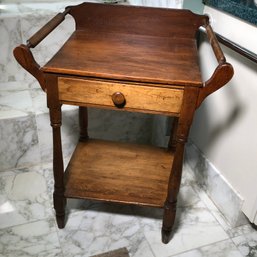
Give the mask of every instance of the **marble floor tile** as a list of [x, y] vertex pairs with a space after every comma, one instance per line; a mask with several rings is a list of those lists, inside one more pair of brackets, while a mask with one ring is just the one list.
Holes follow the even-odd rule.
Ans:
[[51, 219], [49, 220], [43, 220], [26, 224], [16, 226], [0, 230], [0, 256], [3, 257], [36, 257], [34, 256], [43, 257], [63, 257], [59, 242], [54, 221]]
[[161, 257], [166, 257], [177, 254], [217, 242], [223, 240], [228, 239], [228, 235], [224, 231], [215, 219], [202, 203], [200, 203], [193, 207], [179, 208], [178, 207], [176, 221], [174, 227], [174, 234], [172, 239], [169, 244], [166, 245], [161, 243], [160, 236], [160, 227], [156, 226], [145, 226], [144, 233], [146, 238], [152, 250], [156, 256]]
[[233, 241], [240, 251], [243, 256], [248, 257], [257, 257], [257, 232], [255, 229], [255, 231], [251, 233], [238, 236], [239, 237], [232, 238]]
[[[125, 221], [126, 219], [126, 215], [131, 215], [131, 208], [124, 208], [118, 205], [112, 205], [84, 200], [74, 199], [68, 199], [67, 204], [66, 211], [69, 216], [67, 220], [68, 224], [66, 226], [64, 230], [59, 230], [58, 234], [59, 233], [66, 236], [66, 240], [70, 233], [75, 233], [77, 237], [76, 228], [82, 229], [82, 232], [77, 232], [82, 235], [82, 241], [80, 250], [76, 249], [74, 245], [70, 246], [77, 253], [78, 250], [78, 256], [89, 256], [89, 252], [84, 249], [83, 244], [83, 230], [86, 235], [87, 233], [87, 228], [83, 228], [80, 224], [80, 220], [89, 216], [96, 215], [100, 215], [105, 213], [106, 211], [110, 215], [120, 215], [125, 215]], [[138, 240], [136, 245], [130, 249], [130, 257], [154, 257], [154, 256], [148, 243], [144, 238], [142, 231], [139, 231], [139, 235], [134, 237], [139, 239]], [[34, 167], [34, 170], [36, 170], [45, 177], [48, 191], [50, 199], [52, 198], [53, 184], [52, 163], [46, 163], [38, 167]], [[115, 249], [115, 245], [122, 245], [126, 246], [130, 244], [128, 241], [123, 241], [123, 245], [121, 241], [115, 244], [111, 244], [111, 248]], [[104, 251], [102, 247], [95, 251], [100, 253]], [[67, 256], [73, 256], [73, 252], [71, 249]], [[78, 239], [76, 237], [75, 241], [75, 246], [76, 244]], [[64, 232], [67, 228], [68, 232]], [[90, 212], [87, 214], [86, 212]]]
[[[47, 233], [41, 232], [35, 236], [34, 232], [39, 226], [39, 232], [44, 226], [44, 220], [53, 217], [52, 199], [53, 185], [52, 163], [45, 163], [30, 168], [18, 169], [1, 172], [0, 181], [0, 257], [2, 252], [7, 256], [52, 256], [75, 257], [87, 257], [123, 247], [128, 249], [131, 257], [217, 257], [229, 257], [256, 256], [256, 234], [249, 224], [232, 229], [224, 225], [218, 217], [218, 211], [206, 195], [199, 189], [197, 190], [193, 181], [189, 174], [185, 171], [182, 185], [179, 193], [177, 217], [174, 229], [175, 234], [171, 242], [167, 245], [161, 244], [162, 209], [127, 206], [89, 201], [69, 199], [66, 210], [68, 215], [66, 227], [61, 230], [57, 229], [57, 235], [55, 234], [53, 224], [46, 226]], [[14, 248], [5, 243], [9, 236], [18, 241]], [[37, 239], [47, 243], [48, 237], [53, 238], [52, 245], [38, 244]], [[28, 227], [27, 235], [23, 234]], [[60, 246], [56, 240], [56, 238], [60, 240]], [[233, 242], [228, 238], [233, 236]], [[21, 233], [20, 239], [17, 233]]]
[[219, 242], [190, 251], [178, 255], [174, 255], [171, 257], [243, 257], [232, 241], [229, 239], [227, 240], [226, 240]]
[[105, 204], [93, 202], [87, 206], [86, 210], [70, 212], [68, 216], [67, 223], [64, 229], [58, 231], [62, 249], [65, 257], [78, 256], [88, 256], [98, 254], [119, 248], [126, 247], [129, 251], [131, 256], [143, 256], [142, 251], [150, 251], [150, 249], [144, 241], [144, 237], [138, 220], [133, 214], [130, 207], [126, 206], [110, 204]]
[[229, 227], [226, 232], [227, 232], [230, 237], [230, 238], [237, 237], [243, 235], [249, 234], [251, 233], [255, 233], [256, 231], [250, 223], [247, 224], [233, 228]]
[[[66, 210], [68, 215], [66, 227], [61, 230], [57, 229], [57, 235], [54, 235], [53, 224], [46, 228], [48, 236], [54, 238], [52, 247], [38, 244], [39, 237], [45, 242], [49, 239], [44, 233], [38, 232], [39, 236], [34, 236], [34, 227], [40, 230], [45, 219], [53, 218], [52, 200], [53, 182], [52, 163], [45, 163], [30, 168], [18, 169], [2, 172], [0, 178], [0, 204], [0, 249], [6, 249], [3, 256], [52, 256], [75, 257], [87, 257], [123, 247], [128, 249], [131, 257], [168, 257], [172, 256], [181, 257], [228, 257], [256, 256], [256, 233], [249, 233], [250, 227], [245, 225], [237, 228], [225, 231], [211, 211], [213, 207], [210, 203], [207, 195], [201, 194], [199, 190], [195, 190], [193, 182], [183, 184], [179, 193], [178, 208], [174, 234], [172, 241], [167, 245], [161, 244], [162, 209], [148, 208], [69, 199]], [[9, 235], [18, 242], [13, 248], [5, 243]], [[20, 240], [17, 234], [17, 228], [21, 227], [20, 233], [25, 233], [22, 228], [29, 228], [32, 226]], [[55, 242], [56, 236], [60, 241], [60, 246]], [[20, 251], [25, 243], [25, 250]], [[63, 250], [63, 256], [61, 252], [59, 247]], [[232, 242], [229, 237], [234, 237]]]
[[[141, 225], [145, 232], [146, 231], [153, 231], [157, 230], [157, 234], [158, 232], [160, 235], [161, 225], [162, 227], [163, 209], [161, 208], [153, 208], [147, 207], [133, 206], [131, 207], [135, 216], [139, 218]], [[204, 206], [197, 195], [193, 190], [191, 186], [182, 186], [179, 193], [178, 198], [178, 204], [177, 202], [179, 216], [177, 214], [175, 226], [178, 227], [181, 222], [182, 213], [184, 215], [182, 210], [187, 207], [191, 207], [196, 206], [203, 208]], [[160, 237], [159, 240], [160, 242]]]
[[130, 252], [130, 257], [155, 257], [147, 241], [146, 240], [142, 240], [141, 243], [138, 244], [136, 251], [135, 250], [132, 254], [132, 252]]
[[26, 169], [19, 169], [18, 171], [11, 173], [4, 173], [10, 175], [0, 176], [0, 229], [9, 227], [34, 221], [51, 217], [53, 215], [51, 203], [47, 189], [46, 181], [43, 175], [37, 172]]

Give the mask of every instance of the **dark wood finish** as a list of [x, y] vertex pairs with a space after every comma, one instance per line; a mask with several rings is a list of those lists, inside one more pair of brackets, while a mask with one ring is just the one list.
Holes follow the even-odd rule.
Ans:
[[184, 146], [187, 141], [189, 133], [190, 127], [192, 123], [194, 112], [196, 108], [198, 92], [197, 88], [187, 87], [184, 94], [184, 99], [179, 119], [178, 118], [177, 124], [175, 140], [173, 142], [173, 148], [175, 148], [175, 152], [171, 172], [169, 179], [168, 187], [167, 196], [165, 203], [163, 220], [162, 233], [162, 239], [163, 243], [168, 243], [172, 236], [172, 228], [174, 224], [176, 213], [176, 209], [177, 197], [181, 181], [183, 161], [184, 155]]
[[167, 187], [167, 183], [171, 169], [173, 156], [172, 152], [162, 148], [156, 148], [152, 146], [138, 145], [113, 142], [89, 139], [87, 142], [79, 143], [76, 148], [69, 164], [66, 170], [66, 184], [65, 197], [82, 198], [132, 204], [143, 205], [158, 207], [163, 207], [166, 196]]
[[51, 124], [52, 128], [53, 138], [53, 163], [54, 183], [54, 187], [53, 198], [56, 215], [57, 224], [59, 228], [64, 228], [65, 224], [65, 213], [66, 199], [64, 196], [64, 176], [63, 157], [62, 153], [61, 132], [61, 119], [62, 121], [61, 112], [61, 105], [58, 100], [58, 96], [57, 77], [55, 76], [46, 76], [47, 103], [49, 110]]
[[87, 141], [88, 139], [88, 112], [86, 107], [81, 107], [80, 105], [79, 110], [79, 117], [80, 133], [80, 141]]
[[[227, 47], [240, 54], [241, 55], [254, 62], [257, 63], [257, 55], [249, 50], [239, 45], [223, 36], [216, 32], [214, 32], [216, 37], [218, 41]], [[206, 32], [205, 30], [201, 29], [201, 32]]]
[[[29, 73], [36, 77], [47, 94], [47, 98], [53, 135], [54, 206], [59, 229], [64, 227], [66, 198], [71, 197], [156, 207], [164, 208], [162, 234], [162, 241], [167, 244], [172, 236], [172, 229], [176, 214], [176, 204], [181, 180], [184, 149], [195, 111], [206, 97], [226, 84], [233, 76], [233, 67], [226, 60], [206, 16], [193, 14], [191, 11], [85, 3], [80, 5], [66, 8], [65, 12], [56, 17], [29, 39], [27, 46], [20, 45], [13, 51], [17, 60]], [[174, 126], [167, 150], [153, 147], [88, 139], [87, 127], [88, 125], [87, 106], [137, 112], [156, 113], [173, 116], [175, 115]], [[29, 48], [35, 46], [62, 21], [68, 12], [75, 18], [76, 30], [55, 56], [42, 69], [35, 61]], [[61, 104], [79, 105], [80, 139], [67, 168], [64, 174], [61, 140]], [[196, 34], [200, 26], [204, 26], [218, 63], [216, 70], [209, 80], [202, 82], [198, 61]]]
[[119, 108], [121, 108], [125, 106], [126, 102], [125, 96], [120, 92], [116, 92], [112, 94], [112, 100], [115, 106]]
[[207, 96], [213, 93], [222, 87], [230, 81], [233, 76], [234, 73], [232, 65], [228, 63], [222, 63], [224, 64], [218, 66], [215, 70], [214, 73], [210, 79], [205, 82], [205, 86], [200, 90], [198, 98], [198, 102], [197, 106], [201, 106], [199, 105], [205, 100]]
[[27, 46], [23, 44], [14, 49], [13, 53], [15, 58], [24, 69], [26, 70], [37, 79], [43, 91], [45, 91], [45, 86], [46, 88], [44, 75], [43, 73], [40, 69], [40, 67], [38, 63], [35, 60], [28, 46]]
[[114, 7], [113, 5], [102, 5], [91, 3], [85, 3], [70, 8], [70, 14], [74, 17], [76, 24], [76, 30], [82, 30], [90, 34], [97, 32], [100, 34], [108, 32], [115, 33], [119, 37], [123, 34], [152, 36], [154, 37], [179, 38], [194, 38], [196, 32], [200, 26], [208, 22], [208, 17], [204, 15], [197, 15], [188, 10], [169, 9], [161, 8], [155, 8], [132, 6], [126, 6], [118, 5]]
[[197, 103], [197, 107], [199, 107], [201, 103], [205, 100], [207, 96], [213, 93], [222, 87], [230, 81], [233, 76], [234, 72], [232, 65], [226, 62], [226, 59], [220, 47], [217, 39], [214, 32], [209, 24], [208, 23], [205, 27], [207, 35], [218, 63], [218, 65], [210, 79], [208, 80], [204, 83], [204, 87], [200, 90]]
[[34, 48], [36, 46], [51, 32], [64, 20], [66, 15], [69, 11], [69, 8], [65, 8], [67, 9], [62, 13], [59, 13], [37, 32], [30, 38], [27, 41], [27, 45], [23, 44], [15, 48], [13, 52], [15, 59], [19, 62], [21, 66], [37, 79], [43, 91], [45, 91], [45, 87], [46, 89], [44, 74], [41, 69], [39, 65], [35, 60], [30, 49], [30, 48]]
[[176, 137], [178, 125], [178, 117], [174, 117], [172, 122], [172, 126], [171, 133], [168, 145], [169, 150], [170, 149], [175, 149], [176, 145]]
[[124, 96], [127, 103], [123, 106], [126, 110], [142, 112], [146, 111], [150, 113], [168, 114], [179, 114], [182, 103], [184, 91], [180, 88], [177, 87], [161, 88], [155, 85], [124, 83], [123, 82], [100, 80], [76, 79], [68, 77], [59, 78], [59, 99], [62, 103], [80, 105], [86, 104], [92, 106], [118, 109], [117, 107], [113, 102], [113, 94], [121, 91]]
[[224, 55], [221, 49], [215, 34], [212, 29], [210, 25], [209, 24], [205, 27], [208, 38], [212, 47], [217, 60], [219, 64], [223, 64], [226, 60]]
[[192, 38], [178, 38], [175, 42], [173, 37], [163, 37], [123, 33], [117, 36], [114, 32], [87, 32], [83, 30], [79, 30], [74, 32], [70, 38], [50, 62], [43, 67], [43, 72], [60, 73], [69, 75], [73, 75], [131, 81], [141, 82], [169, 84], [176, 85], [193, 85], [198, 87], [202, 86], [201, 76], [198, 64], [198, 59], [196, 41]]
[[66, 9], [63, 13], [59, 13], [55, 16], [46, 24], [38, 31], [31, 37], [27, 40], [28, 47], [33, 48], [36, 46], [50, 33], [64, 20], [66, 15], [70, 10], [71, 9], [67, 8]]

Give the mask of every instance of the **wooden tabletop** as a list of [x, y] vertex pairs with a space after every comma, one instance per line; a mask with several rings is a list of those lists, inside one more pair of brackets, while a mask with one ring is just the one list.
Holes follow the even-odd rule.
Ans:
[[200, 86], [202, 85], [201, 75], [198, 63], [198, 55], [195, 36], [197, 29], [203, 22], [203, 16], [197, 15], [185, 10], [119, 6], [85, 3], [77, 7], [71, 9], [70, 14], [75, 18], [76, 24], [76, 30], [66, 43], [60, 50], [43, 68], [44, 72], [58, 73], [72, 75], [86, 76], [100, 78], [164, 84]]
[[200, 72], [198, 64], [198, 58], [195, 40], [186, 38], [173, 39], [166, 37], [158, 37], [142, 35], [121, 34], [109, 33], [87, 33], [83, 31], [76, 31], [56, 55], [43, 68], [44, 72], [49, 72], [112, 79], [146, 82], [185, 85], [192, 84], [198, 86], [202, 84]]

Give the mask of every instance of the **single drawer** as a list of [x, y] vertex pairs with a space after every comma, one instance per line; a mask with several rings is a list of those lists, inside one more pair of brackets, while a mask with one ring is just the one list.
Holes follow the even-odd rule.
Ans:
[[180, 112], [183, 96], [183, 90], [172, 88], [157, 87], [141, 85], [141, 84], [118, 83], [106, 81], [90, 80], [68, 78], [64, 77], [58, 78], [59, 100], [64, 103], [68, 103], [78, 105], [83, 105], [107, 107], [118, 108], [124, 108], [124, 109], [154, 113], [163, 113], [167, 114], [170, 113], [175, 114]]

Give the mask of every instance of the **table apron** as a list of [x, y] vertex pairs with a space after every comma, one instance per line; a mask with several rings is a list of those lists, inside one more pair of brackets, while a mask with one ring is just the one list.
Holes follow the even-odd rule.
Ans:
[[[59, 99], [61, 102], [79, 105], [84, 105], [115, 108], [120, 109], [140, 111], [152, 113], [174, 114], [178, 114], [180, 113], [183, 97], [184, 90], [170, 87], [168, 88], [133, 84], [94, 80], [80, 79], [75, 78], [59, 77], [58, 80], [58, 85]], [[112, 95], [118, 92], [123, 94], [125, 98], [125, 103], [123, 108], [116, 107], [112, 99]]]

